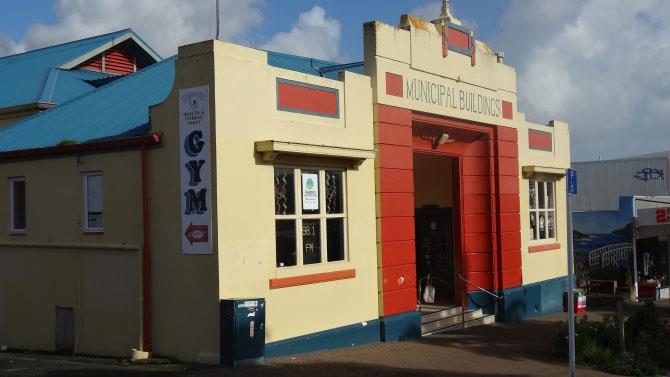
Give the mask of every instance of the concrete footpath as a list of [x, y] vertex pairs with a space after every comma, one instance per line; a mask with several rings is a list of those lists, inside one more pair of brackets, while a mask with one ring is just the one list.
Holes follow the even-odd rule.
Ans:
[[[496, 324], [430, 336], [414, 341], [374, 344], [286, 357], [268, 359], [265, 366], [252, 368], [231, 369], [189, 364], [126, 365], [117, 360], [17, 353], [0, 353], [0, 376], [76, 376], [250, 376], [316, 376], [320, 377], [341, 376], [382, 376], [386, 377], [435, 376], [567, 376], [567, 362], [553, 357], [552, 334], [556, 322], [565, 319], [565, 315], [560, 314], [511, 324]], [[607, 376], [608, 374], [580, 366], [578, 376]], [[602, 310], [590, 314], [595, 317], [603, 316], [606, 312]], [[666, 314], [669, 307], [666, 303], [661, 310]]]

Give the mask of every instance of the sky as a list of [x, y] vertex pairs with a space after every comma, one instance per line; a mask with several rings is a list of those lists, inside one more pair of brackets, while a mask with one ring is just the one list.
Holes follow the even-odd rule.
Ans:
[[[616, 158], [670, 149], [670, 68], [670, 0], [451, 0], [452, 13], [475, 30], [477, 38], [489, 44], [493, 51], [505, 51], [505, 62], [517, 70], [518, 109], [531, 121], [544, 124], [553, 119], [564, 121], [570, 125], [572, 158], [576, 161]], [[174, 54], [177, 46], [210, 38], [215, 35], [214, 0], [23, 0], [3, 3], [0, 13], [0, 56], [6, 55], [131, 27], [164, 57]], [[285, 52], [339, 62], [362, 61], [362, 23], [375, 19], [396, 25], [401, 14], [411, 13], [430, 19], [438, 17], [441, 1], [431, 0], [221, 0], [221, 39], [253, 47]]]

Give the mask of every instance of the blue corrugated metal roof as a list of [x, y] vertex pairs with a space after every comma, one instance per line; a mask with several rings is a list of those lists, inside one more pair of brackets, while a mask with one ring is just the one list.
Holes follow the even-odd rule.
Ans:
[[[326, 77], [332, 79], [338, 79], [338, 71], [329, 72], [321, 74], [319, 70], [321, 68], [330, 67], [340, 65], [339, 63], [299, 56], [289, 54], [270, 51], [267, 51], [268, 57], [268, 64], [272, 66], [318, 76]], [[343, 69], [357, 73], [362, 74], [364, 70], [362, 64], [359, 66]]]
[[38, 102], [38, 101], [59, 103], [92, 90], [96, 87], [81, 80], [81, 73], [58, 69], [63, 65], [87, 54], [130, 33], [133, 37], [141, 41], [129, 28], [120, 31], [80, 40], [30, 51], [23, 53], [0, 58], [0, 108], [8, 107]]
[[64, 141], [74, 141], [78, 143], [146, 134], [149, 129], [149, 107], [162, 102], [168, 95], [174, 82], [174, 63], [177, 57], [172, 57], [135, 73], [116, 80], [108, 84], [51, 109], [44, 111], [10, 126], [0, 129], [0, 152], [49, 147], [55, 146]]

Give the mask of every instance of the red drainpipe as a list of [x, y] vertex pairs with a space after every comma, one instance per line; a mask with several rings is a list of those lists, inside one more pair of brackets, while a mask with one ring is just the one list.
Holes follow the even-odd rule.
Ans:
[[151, 352], [152, 316], [152, 285], [151, 252], [150, 231], [149, 226], [150, 222], [149, 205], [149, 189], [148, 170], [147, 143], [141, 143], [141, 171], [142, 199], [143, 237], [142, 260], [142, 281], [143, 303], [143, 321], [142, 326], [143, 338], [142, 351]]

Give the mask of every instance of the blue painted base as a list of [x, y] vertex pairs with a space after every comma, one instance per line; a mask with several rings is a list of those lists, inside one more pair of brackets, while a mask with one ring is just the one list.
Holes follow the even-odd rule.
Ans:
[[420, 313], [416, 312], [409, 312], [400, 314], [381, 318], [381, 340], [385, 342], [399, 341], [418, 338], [421, 336], [421, 324]]
[[345, 347], [376, 342], [380, 342], [380, 322], [377, 318], [366, 322], [354, 324], [297, 337], [269, 343], [265, 344], [265, 357], [274, 357]]
[[496, 320], [500, 322], [512, 322], [559, 312], [563, 311], [562, 304], [562, 298], [563, 292], [566, 288], [566, 277], [557, 278], [513, 288], [505, 290], [498, 294], [504, 294], [505, 299], [498, 302], [486, 293], [480, 292], [472, 292], [468, 294], [468, 309], [482, 308], [483, 312], [496, 315]]

